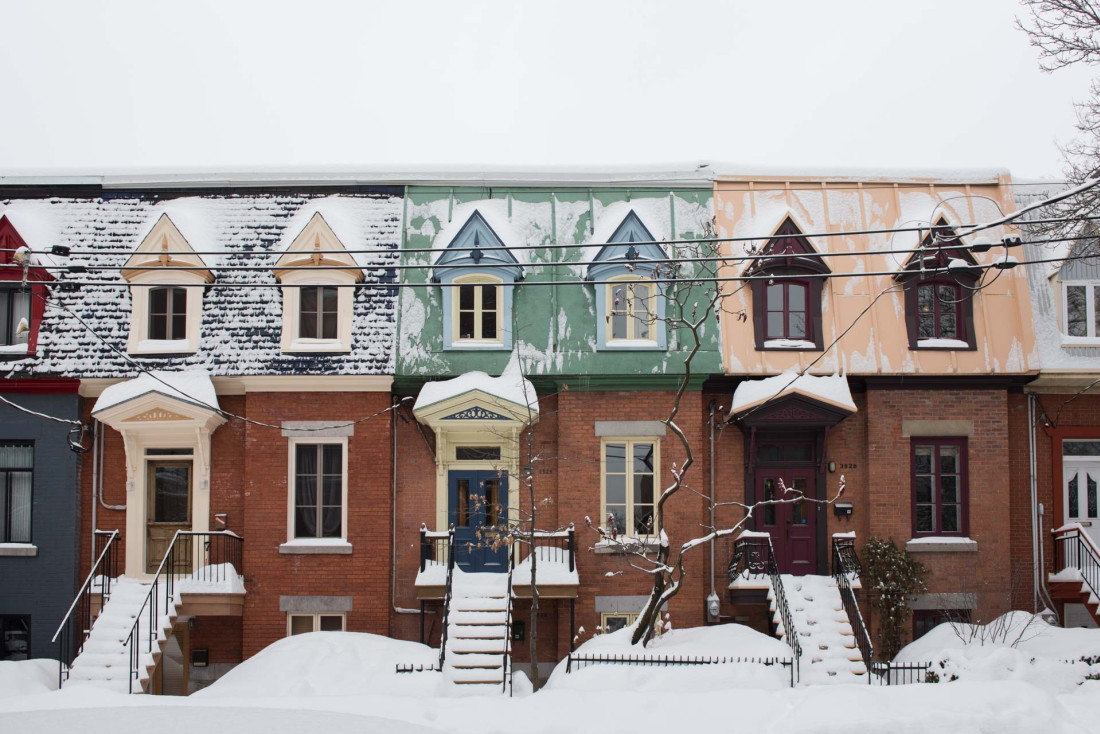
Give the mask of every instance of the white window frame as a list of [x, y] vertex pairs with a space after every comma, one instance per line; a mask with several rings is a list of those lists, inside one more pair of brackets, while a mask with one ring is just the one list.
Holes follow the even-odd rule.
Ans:
[[[292, 619], [295, 617], [312, 617], [313, 625], [312, 633], [320, 631], [320, 621], [321, 617], [339, 617], [341, 620], [341, 631], [346, 631], [347, 627], [346, 612], [340, 612], [302, 613], [300, 612], [287, 612], [286, 632], [286, 636], [290, 637], [294, 636], [292, 632]], [[308, 633], [299, 633], [303, 635]]]
[[[452, 343], [456, 345], [490, 345], [499, 346], [503, 344], [503, 333], [504, 289], [502, 279], [493, 276], [480, 274], [470, 274], [457, 277], [453, 280], [451, 298]], [[475, 338], [460, 338], [460, 290], [463, 285], [483, 286], [475, 291], [474, 320]], [[485, 286], [494, 286], [496, 291], [496, 338], [486, 339], [481, 337], [482, 319], [484, 313], [482, 293]]]
[[[1095, 298], [1095, 292], [1100, 289], [1100, 282], [1076, 280], [1074, 281], [1061, 281], [1061, 318], [1060, 331], [1062, 339], [1065, 343], [1080, 344], [1100, 344], [1100, 332], [1097, 328], [1097, 318]], [[1071, 336], [1068, 332], [1068, 290], [1070, 286], [1086, 287], [1086, 336]]]
[[[315, 445], [326, 444], [341, 445], [342, 451], [341, 531], [340, 539], [346, 542], [348, 537], [348, 437], [319, 437], [297, 437], [288, 439], [287, 508], [287, 542], [301, 544], [330, 542], [335, 539], [319, 537], [295, 538], [295, 523], [296, 447], [300, 444]], [[318, 487], [318, 493], [322, 488]]]
[[[341, 353], [351, 351], [353, 318], [354, 286], [354, 276], [338, 271], [311, 272], [298, 270], [288, 273], [282, 279], [283, 307], [281, 349], [284, 353], [307, 352], [330, 352]], [[317, 287], [322, 286], [337, 286], [337, 338], [300, 338], [301, 287]]]
[[643, 538], [653, 538], [660, 532], [655, 526], [650, 533], [644, 535], [633, 533], [634, 502], [633, 497], [633, 447], [637, 444], [652, 444], [654, 455], [653, 487], [654, 493], [654, 511], [659, 493], [659, 480], [661, 468], [660, 457], [660, 438], [652, 436], [632, 436], [628, 437], [605, 437], [601, 440], [600, 453], [600, 489], [601, 527], [607, 522], [608, 515], [607, 506], [607, 461], [606, 448], [608, 444], [626, 444], [626, 526], [622, 537]]
[[[203, 277], [189, 272], [156, 269], [141, 272], [133, 277], [130, 287], [131, 295], [131, 319], [127, 350], [128, 354], [192, 354], [198, 352], [205, 281]], [[186, 290], [185, 336], [168, 340], [154, 340], [149, 337], [150, 327], [151, 292], [158, 286], [180, 287]]]
[[600, 628], [605, 633], [609, 632], [608, 628], [610, 619], [617, 618], [623, 618], [626, 622], [625, 626], [628, 627], [635, 623], [639, 614], [636, 612], [632, 613], [618, 612], [601, 612]]
[[[634, 274], [625, 274], [612, 277], [604, 286], [606, 290], [605, 312], [607, 343], [613, 345], [635, 344], [640, 345], [653, 346], [657, 345], [656, 330], [658, 326], [657, 295], [657, 284], [650, 278]], [[627, 337], [615, 337], [613, 327], [613, 313], [623, 310], [615, 307], [614, 289], [624, 283], [628, 283], [628, 298], [626, 306], [627, 324]], [[643, 338], [637, 337], [636, 332], [640, 319], [638, 315], [638, 303], [642, 299], [646, 302], [644, 319], [649, 331], [649, 337]], [[636, 297], [633, 292], [633, 284], [644, 283], [650, 290], [650, 294], [643, 299]]]

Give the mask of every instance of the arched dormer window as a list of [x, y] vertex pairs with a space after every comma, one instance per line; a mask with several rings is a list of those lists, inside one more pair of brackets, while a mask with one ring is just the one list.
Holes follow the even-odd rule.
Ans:
[[968, 249], [963, 246], [946, 220], [940, 219], [894, 278], [904, 287], [906, 326], [911, 349], [947, 350], [975, 350], [976, 344], [974, 331], [972, 289], [976, 287], [982, 271]]
[[593, 257], [588, 265], [587, 280], [596, 283], [597, 347], [606, 350], [665, 349], [666, 344], [664, 287], [658, 282], [658, 264], [669, 257], [634, 210], [630, 210], [603, 247], [585, 254]]
[[365, 276], [353, 257], [320, 212], [314, 212], [304, 227], [294, 238], [275, 264], [275, 276], [282, 285], [283, 309], [281, 347], [283, 352], [347, 352], [351, 350], [354, 292], [354, 285], [364, 280]]
[[197, 352], [199, 344], [204, 286], [214, 280], [214, 275], [205, 262], [168, 214], [164, 212], [156, 221], [122, 269], [122, 277], [130, 283], [132, 307], [128, 351], [132, 354], [176, 354]]
[[513, 285], [524, 273], [522, 266], [503, 241], [497, 230], [504, 228], [505, 222], [497, 222], [495, 228], [479, 209], [475, 209], [433, 261], [433, 279], [442, 285], [444, 349], [512, 350], [512, 307]]
[[755, 343], [758, 350], [820, 351], [823, 347], [822, 292], [825, 278], [819, 277], [832, 272], [791, 218], [787, 217], [775, 231], [761, 252], [762, 258], [753, 261], [743, 274], [754, 278], [749, 282], [752, 296]]

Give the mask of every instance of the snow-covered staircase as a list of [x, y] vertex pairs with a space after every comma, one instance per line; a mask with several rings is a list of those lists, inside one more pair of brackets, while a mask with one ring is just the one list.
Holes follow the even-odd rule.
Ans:
[[508, 622], [511, 602], [508, 585], [508, 574], [496, 573], [465, 573], [455, 570], [452, 586], [452, 594], [447, 615], [447, 637], [445, 645], [443, 673], [446, 679], [468, 691], [484, 693], [503, 692], [509, 672], [510, 654]]
[[[808, 575], [804, 576], [780, 575], [781, 580], [802, 652], [800, 663], [800, 680], [807, 684], [834, 683], [865, 683], [867, 671], [845, 610], [836, 581], [833, 577]], [[785, 639], [788, 632], [784, 627], [776, 603], [774, 589], [769, 588], [768, 600], [779, 639]]]
[[[157, 614], [156, 644], [149, 651], [149, 635], [145, 625], [150, 611], [143, 607], [150, 590], [151, 583], [122, 576], [113, 582], [110, 597], [95, 621], [80, 653], [73, 662], [66, 684], [89, 683], [120, 691], [148, 692], [152, 676], [179, 612], [179, 595], [167, 605], [168, 613]], [[143, 616], [142, 633], [136, 643], [140, 649], [137, 681], [130, 681], [131, 652], [127, 641], [139, 613]], [[165, 610], [164, 584], [159, 584], [160, 598], [152, 600], [156, 610]]]

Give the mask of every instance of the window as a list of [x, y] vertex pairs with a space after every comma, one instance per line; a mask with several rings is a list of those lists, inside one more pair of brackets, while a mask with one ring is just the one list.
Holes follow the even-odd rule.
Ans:
[[166, 340], [177, 340], [186, 339], [187, 292], [183, 287], [159, 287], [150, 289], [149, 296], [149, 339]]
[[810, 315], [808, 310], [809, 288], [808, 284], [800, 282], [784, 282], [766, 285], [766, 339], [771, 340], [775, 339], [806, 340], [810, 333]]
[[653, 322], [657, 317], [655, 299], [656, 289], [654, 284], [647, 279], [625, 276], [620, 276], [606, 286], [608, 290], [606, 318], [609, 324], [609, 341], [626, 340], [652, 342]]
[[967, 532], [967, 440], [963, 438], [928, 439], [923, 437], [912, 439], [913, 536], [942, 535], [966, 536]]
[[292, 447], [294, 460], [293, 478], [294, 497], [293, 538], [344, 538], [345, 478], [346, 474], [345, 445], [341, 443], [294, 443]]
[[17, 288], [5, 288], [0, 290], [0, 346], [27, 344], [29, 340], [31, 315], [31, 293]]
[[452, 287], [457, 293], [457, 299], [452, 293], [452, 300], [454, 312], [454, 333], [458, 342], [491, 342], [497, 344], [501, 343], [502, 321], [503, 289], [500, 281], [484, 276], [466, 276], [454, 280], [458, 285]]
[[31, 524], [34, 448], [31, 442], [0, 441], [0, 543], [31, 543]]
[[298, 614], [288, 614], [288, 636], [316, 632], [345, 631], [345, 614]]
[[1092, 283], [1063, 283], [1064, 300], [1063, 304], [1064, 324], [1064, 332], [1066, 336], [1078, 338], [1100, 339], [1100, 289], [1100, 284]]
[[336, 339], [338, 334], [338, 288], [334, 286], [308, 286], [300, 288], [299, 338], [308, 339]]
[[30, 615], [0, 615], [0, 660], [16, 661], [29, 659], [31, 655]]
[[621, 439], [612, 439], [604, 441], [601, 468], [603, 491], [603, 517], [606, 522], [613, 523], [615, 533], [636, 536], [648, 536], [657, 532], [653, 526], [655, 483], [656, 470], [659, 465], [659, 445], [651, 439], [640, 441]]
[[917, 284], [917, 296], [918, 342], [928, 339], [960, 340], [960, 324], [961, 320], [960, 307], [963, 300], [960, 287], [956, 284], [940, 281], [928, 281]]
[[[788, 217], [781, 224], [761, 251], [763, 257], [753, 261], [743, 275], [753, 278], [749, 283], [752, 294], [754, 334], [757, 350], [798, 350], [817, 351], [823, 349], [822, 318], [821, 308], [824, 278], [814, 276], [825, 275], [831, 272], [827, 265], [792, 219]], [[764, 276], [776, 276], [772, 280]]]
[[601, 627], [605, 634], [614, 632], [629, 626], [635, 622], [638, 616], [638, 613], [611, 613], [605, 612], [601, 614]]
[[922, 637], [938, 625], [945, 623], [970, 623], [970, 610], [962, 609], [953, 609], [949, 610], [913, 610], [913, 641]]

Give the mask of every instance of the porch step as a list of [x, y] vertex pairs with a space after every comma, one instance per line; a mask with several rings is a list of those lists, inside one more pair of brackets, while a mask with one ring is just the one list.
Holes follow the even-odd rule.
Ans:
[[495, 573], [459, 573], [454, 576], [450, 606], [447, 615], [447, 636], [443, 675], [465, 693], [488, 693], [503, 692], [509, 673], [510, 661], [506, 655], [510, 644], [508, 622], [511, 600], [508, 591], [508, 575]]
[[[800, 677], [805, 683], [856, 683], [867, 671], [857, 647], [856, 641], [842, 603], [835, 579], [827, 576], [798, 576], [782, 575], [781, 579], [801, 648]], [[778, 634], [782, 639], [786, 634], [775, 606], [774, 590], [769, 589], [769, 600]]]
[[1100, 600], [1091, 591], [1087, 583], [1082, 578], [1072, 579], [1059, 579], [1053, 577], [1047, 582], [1051, 597], [1055, 600], [1067, 603], [1076, 603], [1084, 605], [1086, 609], [1095, 622], [1100, 626]]

